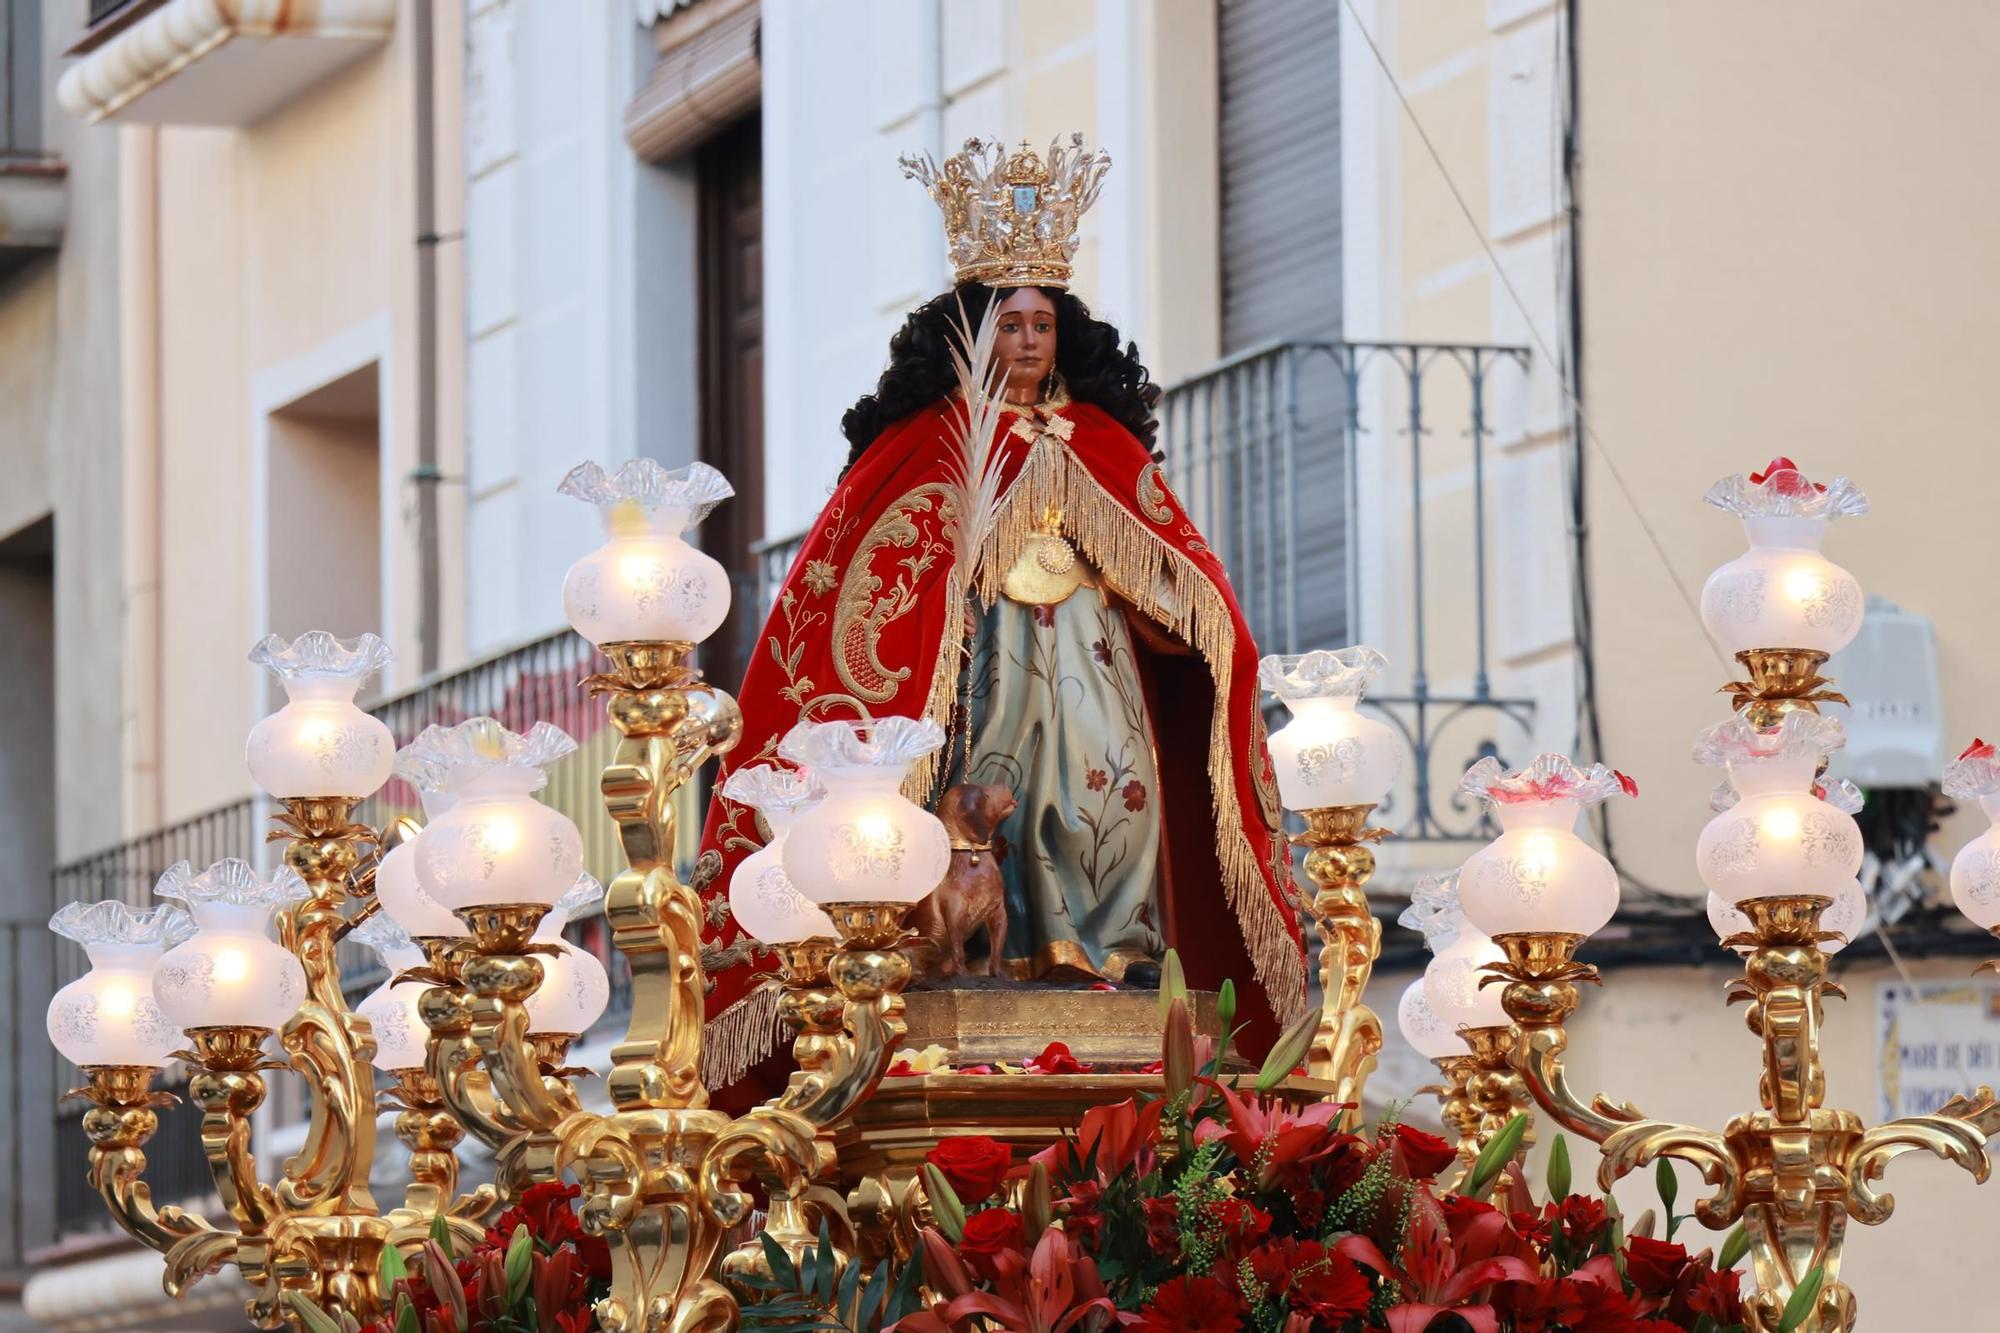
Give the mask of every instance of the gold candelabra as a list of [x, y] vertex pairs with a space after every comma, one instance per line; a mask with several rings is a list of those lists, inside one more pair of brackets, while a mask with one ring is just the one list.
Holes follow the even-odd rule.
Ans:
[[[1481, 1152], [1516, 1115], [1528, 1116], [1528, 1126], [1512, 1159], [1520, 1162], [1533, 1143], [1532, 1102], [1527, 1086], [1511, 1063], [1516, 1031], [1510, 1026], [1487, 1026], [1461, 1029], [1469, 1053], [1434, 1059], [1445, 1083], [1426, 1090], [1438, 1095], [1443, 1123], [1457, 1134], [1457, 1163], [1441, 1182], [1446, 1189], [1455, 1190], [1464, 1182]], [[1510, 1187], [1504, 1178], [1496, 1177], [1494, 1193], [1501, 1196]]]
[[[217, 1190], [235, 1229], [226, 1231], [176, 1207], [155, 1208], [145, 1182], [145, 1146], [157, 1129], [156, 1108], [174, 1099], [152, 1090], [153, 1067], [91, 1067], [81, 1095], [94, 1103], [84, 1122], [90, 1148], [90, 1179], [118, 1226], [165, 1257], [164, 1288], [173, 1295], [230, 1263], [255, 1290], [246, 1312], [262, 1328], [298, 1318], [288, 1297], [301, 1297], [365, 1323], [385, 1313], [380, 1261], [383, 1248], [420, 1246], [437, 1215], [470, 1244], [484, 1234], [476, 1221], [494, 1200], [490, 1188], [458, 1196], [453, 1148], [461, 1131], [437, 1100], [436, 1089], [414, 1075], [401, 1081], [398, 1135], [413, 1151], [413, 1178], [400, 1207], [382, 1213], [367, 1188], [377, 1122], [370, 1023], [346, 1007], [334, 954], [337, 942], [376, 908], [366, 876], [354, 877], [361, 847], [377, 841], [376, 832], [351, 820], [351, 799], [314, 798], [285, 801], [270, 838], [285, 842], [284, 861], [310, 892], [279, 917], [280, 940], [304, 966], [308, 996], [278, 1034], [288, 1061], [265, 1058], [269, 1027], [219, 1026], [191, 1030], [189, 1097], [202, 1109], [201, 1139]], [[264, 1070], [289, 1067], [307, 1082], [312, 1116], [301, 1151], [286, 1160], [276, 1185], [261, 1184], [251, 1140], [251, 1119], [265, 1098]]]
[[[1853, 1111], [1825, 1107], [1819, 1044], [1823, 996], [1844, 994], [1828, 975], [1821, 916], [1833, 900], [1822, 895], [1749, 898], [1739, 904], [1753, 928], [1722, 943], [1744, 950], [1744, 975], [1729, 986], [1728, 1001], [1748, 1001], [1747, 1025], [1762, 1041], [1761, 1110], [1735, 1117], [1720, 1132], [1648, 1118], [1635, 1108], [1600, 1095], [1585, 1102], [1571, 1087], [1565, 1070], [1566, 1024], [1579, 1005], [1579, 983], [1600, 984], [1595, 968], [1574, 958], [1581, 935], [1530, 931], [1495, 935], [1507, 961], [1490, 967], [1485, 984], [1504, 984], [1503, 1006], [1518, 1030], [1511, 1059], [1534, 1098], [1559, 1124], [1601, 1145], [1600, 1185], [1608, 1190], [1618, 1178], [1662, 1156], [1695, 1166], [1715, 1192], [1695, 1206], [1698, 1220], [1718, 1231], [1743, 1221], [1750, 1241], [1758, 1291], [1745, 1303], [1751, 1333], [1776, 1333], [1788, 1300], [1815, 1269], [1823, 1281], [1801, 1333], [1844, 1333], [1856, 1324], [1856, 1298], [1838, 1277], [1847, 1222], [1877, 1225], [1891, 1216], [1895, 1198], [1876, 1187], [1890, 1162], [1904, 1153], [1923, 1150], [1962, 1166], [1981, 1182], [1989, 1172], [1984, 1143], [2000, 1130], [2000, 1105], [1987, 1087], [1949, 1102], [1934, 1114], [1906, 1117], [1867, 1129]], [[1823, 689], [1825, 653], [1789, 649], [1739, 652], [1750, 679], [1725, 686], [1753, 726], [1764, 728], [1838, 697]]]
[[606, 1330], [717, 1329], [733, 1326], [738, 1297], [715, 1276], [720, 1242], [751, 1211], [743, 1183], [754, 1176], [768, 1188], [778, 1219], [792, 1231], [804, 1226], [813, 1183], [826, 1167], [824, 1133], [874, 1090], [903, 1034], [901, 992], [910, 975], [899, 949], [909, 904], [838, 904], [828, 908], [842, 939], [798, 954], [801, 967], [822, 954], [831, 989], [798, 985], [787, 1008], [802, 1028], [800, 1066], [781, 1095], [735, 1119], [711, 1109], [700, 1075], [706, 985], [700, 952], [702, 902], [673, 872], [674, 794], [704, 763], [734, 746], [742, 725], [735, 701], [686, 664], [692, 644], [623, 642], [600, 645], [612, 668], [585, 683], [602, 695], [621, 740], [600, 784], [629, 865], [609, 885], [606, 909], [615, 944], [631, 962], [633, 1005], [629, 1032], [612, 1051], [609, 1114], [584, 1110], [564, 1074], [539, 1057], [527, 1035], [526, 1001], [542, 978], [532, 933], [541, 909], [496, 906], [460, 911], [470, 936], [433, 978], [422, 1009], [434, 1039], [430, 1074], [455, 1117], [495, 1150], [504, 1181], [540, 1180], [571, 1172], [584, 1183], [583, 1225], [611, 1242], [612, 1291], [596, 1312]]
[[1376, 865], [1371, 844], [1392, 834], [1389, 829], [1367, 826], [1374, 802], [1300, 810], [1307, 828], [1292, 841], [1306, 850], [1302, 868], [1315, 889], [1308, 906], [1321, 938], [1320, 976], [1323, 1004], [1307, 1060], [1308, 1076], [1336, 1085], [1328, 1100], [1355, 1105], [1345, 1118], [1358, 1123], [1364, 1083], [1375, 1066], [1384, 1041], [1382, 1021], [1361, 999], [1380, 953], [1381, 927], [1371, 908], [1364, 888]]

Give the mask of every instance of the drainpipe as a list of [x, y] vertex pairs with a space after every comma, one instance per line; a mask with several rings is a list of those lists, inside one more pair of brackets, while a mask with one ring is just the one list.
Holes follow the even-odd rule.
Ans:
[[421, 676], [428, 677], [439, 669], [441, 657], [440, 636], [441, 584], [438, 486], [442, 479], [438, 461], [438, 315], [436, 210], [435, 44], [433, 0], [412, 0], [417, 264], [416, 319], [417, 458], [410, 480], [416, 486], [419, 599], [418, 639]]
[[159, 130], [152, 126], [121, 129], [119, 278], [121, 290], [120, 389], [124, 460], [121, 509], [124, 627], [121, 689], [124, 721], [123, 833], [154, 829], [162, 823], [163, 641], [161, 607], [162, 530], [161, 513], [162, 348]]
[[[944, 112], [947, 104], [945, 85], [944, 0], [928, 0], [918, 11], [918, 47], [925, 61], [926, 91], [919, 108], [919, 126], [921, 137], [933, 159], [941, 164], [946, 156]], [[939, 272], [936, 291], [949, 289], [951, 272], [947, 259]]]

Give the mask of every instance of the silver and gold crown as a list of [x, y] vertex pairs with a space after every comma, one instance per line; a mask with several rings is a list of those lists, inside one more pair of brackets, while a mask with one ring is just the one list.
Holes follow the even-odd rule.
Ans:
[[1111, 160], [1105, 150], [1087, 151], [1080, 132], [1066, 145], [1053, 141], [1044, 160], [1024, 141], [1011, 155], [996, 141], [970, 139], [940, 167], [928, 156], [899, 158], [905, 176], [921, 182], [942, 211], [956, 283], [979, 282], [992, 287], [1047, 286], [1067, 289], [1078, 244], [1077, 230], [1082, 214], [1095, 202]]

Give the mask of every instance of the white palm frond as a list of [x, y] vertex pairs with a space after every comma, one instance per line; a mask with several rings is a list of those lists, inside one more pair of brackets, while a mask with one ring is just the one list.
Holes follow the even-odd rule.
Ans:
[[979, 552], [997, 517], [1003, 488], [1002, 435], [997, 428], [1003, 409], [1004, 372], [996, 357], [999, 300], [994, 299], [974, 329], [960, 301], [949, 350], [960, 390], [951, 430], [951, 450], [946, 463], [947, 484], [951, 487], [956, 575], [962, 586], [970, 584]]

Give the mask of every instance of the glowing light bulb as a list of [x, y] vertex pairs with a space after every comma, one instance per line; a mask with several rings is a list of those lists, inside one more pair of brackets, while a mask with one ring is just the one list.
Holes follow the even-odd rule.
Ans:
[[1825, 582], [1812, 570], [1805, 568], [1793, 568], [1785, 577], [1783, 585], [1787, 596], [1797, 605], [1807, 606], [1824, 597]]
[[864, 839], [876, 847], [889, 846], [894, 840], [896, 831], [894, 822], [888, 815], [881, 813], [870, 813], [860, 816], [855, 822], [855, 826]]
[[240, 982], [247, 977], [249, 970], [248, 960], [241, 951], [233, 949], [221, 949], [214, 954], [216, 976], [219, 981], [231, 984]]
[[128, 985], [116, 983], [103, 986], [98, 992], [101, 1007], [108, 1016], [121, 1019], [129, 1017], [134, 1013], [137, 997], [136, 991]]
[[1802, 830], [1801, 815], [1794, 809], [1781, 807], [1764, 812], [1759, 821], [1761, 831], [1776, 842], [1797, 842]]

